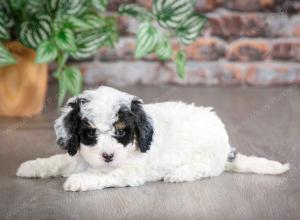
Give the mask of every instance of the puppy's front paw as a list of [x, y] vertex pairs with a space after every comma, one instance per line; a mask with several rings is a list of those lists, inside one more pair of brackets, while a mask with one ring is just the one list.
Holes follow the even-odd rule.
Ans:
[[72, 174], [65, 182], [63, 186], [65, 191], [87, 191], [91, 190], [102, 189], [101, 185], [99, 181], [95, 176], [87, 174], [81, 174], [77, 173], [79, 174]]
[[39, 162], [37, 161], [39, 160], [31, 160], [29, 161], [23, 162], [18, 169], [16, 173], [16, 175], [20, 177], [33, 178], [45, 178], [49, 176], [46, 169], [45, 171]]

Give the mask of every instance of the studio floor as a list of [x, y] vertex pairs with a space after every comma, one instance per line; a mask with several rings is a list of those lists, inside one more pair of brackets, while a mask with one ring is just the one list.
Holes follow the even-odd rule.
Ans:
[[188, 88], [168, 86], [154, 87], [146, 87], [136, 86], [122, 89], [144, 99], [145, 103], [172, 100], [181, 100], [189, 103], [193, 102], [198, 105], [213, 106], [226, 125], [229, 132], [231, 143], [239, 151], [249, 155], [257, 155], [291, 163], [291, 169], [288, 173], [280, 176], [263, 176], [248, 174], [225, 173], [221, 176], [194, 182], [174, 184], [160, 182], [150, 183], [140, 187], [122, 188], [111, 188], [98, 191], [84, 192], [64, 192], [62, 186], [64, 178], [51, 179], [22, 179], [15, 176], [16, 169], [21, 162], [39, 157], [47, 157], [61, 151], [55, 142], [55, 136], [52, 126], [57, 115], [55, 94], [56, 88], [50, 87], [43, 114], [27, 119], [14, 119], [0, 118], [0, 219], [97, 219], [101, 220], [112, 219], [217, 219], [223, 220], [266, 219], [278, 220], [300, 219], [300, 88], [292, 87], [264, 88], [216, 88], [196, 87]]

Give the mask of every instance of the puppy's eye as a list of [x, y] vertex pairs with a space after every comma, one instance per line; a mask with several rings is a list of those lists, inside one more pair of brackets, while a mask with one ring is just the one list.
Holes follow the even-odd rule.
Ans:
[[96, 129], [87, 129], [86, 133], [88, 137], [91, 137], [92, 138], [96, 136]]
[[127, 132], [123, 129], [116, 129], [115, 132], [115, 136], [119, 138], [124, 137], [126, 133]]

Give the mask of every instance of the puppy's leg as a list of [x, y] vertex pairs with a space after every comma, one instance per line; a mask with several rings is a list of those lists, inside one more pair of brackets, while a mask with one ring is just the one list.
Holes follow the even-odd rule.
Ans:
[[55, 155], [48, 158], [40, 158], [33, 160], [27, 161], [22, 163], [18, 169], [16, 175], [21, 177], [34, 178], [44, 178], [60, 176], [68, 176], [72, 173], [81, 171], [84, 167], [85, 166], [82, 160], [76, 155], [72, 157], [67, 154], [57, 154], [59, 155]]
[[69, 191], [82, 191], [97, 190], [110, 187], [114, 187], [135, 186], [142, 185], [145, 183], [145, 179], [143, 175], [138, 171], [134, 169], [122, 169], [120, 168], [110, 173], [101, 175], [95, 172], [90, 172], [92, 171], [86, 172], [73, 174], [65, 181], [64, 186], [64, 190]]
[[174, 183], [178, 182], [182, 182], [198, 180], [204, 178], [218, 175], [222, 172], [218, 173], [215, 173], [211, 171], [210, 167], [205, 164], [187, 164], [178, 167], [172, 170], [168, 173], [165, 176], [163, 180], [166, 182], [174, 182]]

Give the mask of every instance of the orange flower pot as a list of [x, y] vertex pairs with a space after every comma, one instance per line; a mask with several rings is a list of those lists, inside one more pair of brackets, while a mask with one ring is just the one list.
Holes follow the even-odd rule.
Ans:
[[25, 47], [18, 42], [11, 42], [6, 44], [6, 46], [13, 55], [17, 61], [17, 64], [12, 65], [0, 68], [0, 116], [19, 117], [28, 117], [39, 113], [42, 111], [46, 94], [48, 77], [48, 73], [47, 64], [35, 64], [35, 51]]

